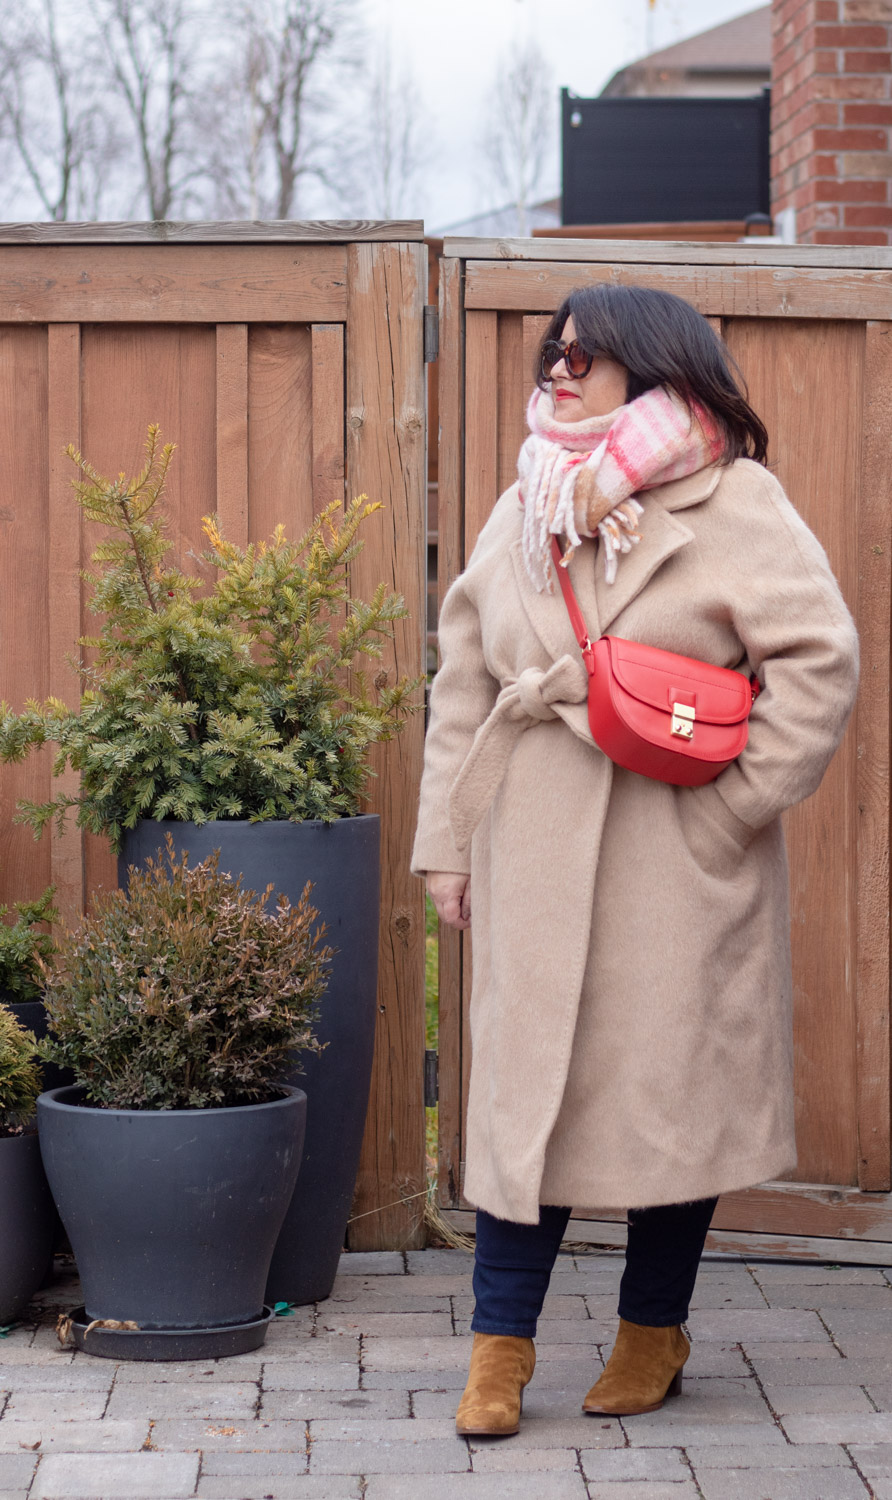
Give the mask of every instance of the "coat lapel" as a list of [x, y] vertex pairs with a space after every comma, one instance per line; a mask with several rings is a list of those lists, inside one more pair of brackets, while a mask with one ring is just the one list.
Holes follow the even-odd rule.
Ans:
[[[574, 554], [569, 567], [570, 578], [592, 639], [608, 631], [611, 624], [642, 590], [663, 563], [693, 539], [693, 532], [673, 514], [703, 501], [713, 493], [721, 477], [721, 467], [714, 464], [690, 476], [653, 489], [641, 497], [644, 511], [640, 521], [641, 541], [619, 560], [616, 582], [607, 585], [599, 552], [594, 543], [585, 539]], [[522, 540], [517, 540], [510, 548], [519, 593], [530, 622], [551, 659], [556, 662], [563, 654], [575, 655], [578, 650], [561, 593], [557, 588], [554, 594], [537, 591], [530, 580], [523, 561]]]
[[656, 497], [665, 510], [673, 512], [697, 504], [711, 496], [718, 485], [723, 473], [723, 465], [713, 464], [691, 475], [654, 488], [646, 493], [646, 498]]
[[[651, 499], [640, 522], [641, 540], [631, 552], [621, 557], [615, 582], [608, 586], [603, 575], [603, 566], [593, 543], [585, 540], [571, 560], [569, 571], [571, 582], [592, 639], [607, 631], [612, 622], [638, 594], [665, 560], [692, 540], [693, 532]], [[553, 662], [566, 654], [577, 656], [579, 650], [561, 593], [557, 588], [553, 594], [537, 591], [528, 576], [524, 562], [521, 541], [516, 541], [510, 549], [518, 590], [532, 627]]]
[[[579, 650], [560, 590], [556, 586], [553, 594], [537, 591], [530, 579], [524, 562], [522, 540], [517, 540], [510, 549], [517, 587], [525, 610], [535, 632], [552, 661], [557, 662], [563, 655], [579, 656]], [[594, 563], [595, 551], [592, 542], [585, 542], [571, 563], [571, 578], [592, 636], [597, 633], [597, 606], [594, 594]], [[581, 553], [588, 559], [588, 589], [582, 581]]]
[[693, 532], [673, 514], [699, 503], [711, 496], [720, 481], [722, 469], [719, 465], [710, 465], [694, 474], [655, 488], [638, 497], [644, 509], [639, 525], [642, 539], [629, 553], [620, 557], [615, 582], [607, 585], [600, 562], [595, 572], [595, 584], [598, 601], [601, 633], [606, 633], [613, 622], [643, 589], [663, 563], [693, 539]]
[[607, 584], [600, 560], [595, 572], [595, 584], [598, 600], [601, 632], [606, 633], [613, 622], [637, 596], [667, 559], [693, 540], [693, 532], [663, 507], [654, 497], [648, 496], [644, 501], [644, 513], [640, 519], [641, 540], [629, 553], [620, 557], [615, 582]]

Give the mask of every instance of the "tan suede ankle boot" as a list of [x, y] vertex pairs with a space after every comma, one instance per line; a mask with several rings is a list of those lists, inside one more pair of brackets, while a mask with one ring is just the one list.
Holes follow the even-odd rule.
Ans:
[[518, 1432], [523, 1390], [532, 1377], [535, 1365], [535, 1351], [532, 1339], [475, 1332], [468, 1381], [457, 1412], [456, 1429], [459, 1435], [508, 1436]]
[[622, 1416], [639, 1414], [660, 1409], [667, 1396], [681, 1394], [682, 1369], [690, 1353], [690, 1345], [680, 1326], [652, 1327], [630, 1323], [621, 1318], [615, 1345], [603, 1373], [585, 1397], [582, 1411], [592, 1414]]

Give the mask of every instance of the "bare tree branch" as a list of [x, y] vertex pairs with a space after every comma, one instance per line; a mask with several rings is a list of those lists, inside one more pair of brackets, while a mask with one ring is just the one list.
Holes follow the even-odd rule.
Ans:
[[507, 198], [517, 211], [517, 234], [523, 236], [529, 233], [529, 207], [542, 183], [545, 170], [556, 139], [557, 121], [557, 104], [544, 55], [537, 45], [531, 42], [510, 52], [505, 66], [499, 70], [492, 90], [488, 119], [482, 142], [482, 155], [489, 187]]
[[206, 100], [205, 134], [212, 144], [207, 171], [214, 182], [217, 210], [284, 219], [297, 216], [301, 186], [311, 180], [333, 182], [331, 141], [326, 129], [346, 112], [338, 96], [341, 71], [349, 66], [357, 34], [355, 27], [356, 0], [248, 0], [229, 13], [233, 29], [232, 64], [219, 75], [213, 97]]
[[197, 57], [196, 35], [202, 12], [196, 0], [96, 0], [96, 15], [105, 40], [107, 67], [111, 84], [126, 109], [133, 131], [146, 207], [151, 220], [166, 220], [182, 208], [187, 184], [197, 175], [198, 168], [188, 164], [187, 109]]
[[58, 222], [68, 219], [72, 206], [80, 199], [80, 187], [90, 169], [109, 156], [111, 138], [104, 110], [89, 88], [92, 39], [70, 6], [66, 10], [59, 0], [3, 1], [0, 5], [0, 131], [11, 145], [47, 217]]
[[355, 182], [354, 197], [366, 215], [373, 218], [394, 219], [418, 213], [422, 174], [434, 155], [432, 126], [426, 115], [420, 94], [407, 69], [396, 70], [390, 45], [386, 42], [379, 49], [369, 81], [367, 96], [363, 98], [353, 162]]
[[212, 10], [210, 0], [0, 0], [0, 186], [5, 204], [17, 205], [21, 218], [41, 213], [53, 219], [107, 215], [165, 220], [198, 209], [258, 217], [294, 217], [303, 188], [315, 183], [340, 192], [345, 180], [344, 130], [358, 90], [342, 83], [345, 68], [356, 51], [358, 0], [223, 0]]

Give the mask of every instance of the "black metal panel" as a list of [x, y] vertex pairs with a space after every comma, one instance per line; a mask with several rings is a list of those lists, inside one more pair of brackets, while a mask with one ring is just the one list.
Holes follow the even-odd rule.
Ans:
[[562, 92], [563, 218], [564, 224], [594, 224], [741, 219], [754, 212], [769, 213], [768, 92], [749, 98], [577, 98]]

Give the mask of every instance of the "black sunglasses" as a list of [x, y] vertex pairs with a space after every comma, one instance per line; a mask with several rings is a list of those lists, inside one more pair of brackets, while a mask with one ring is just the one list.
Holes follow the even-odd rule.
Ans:
[[539, 356], [540, 375], [543, 380], [551, 380], [554, 367], [563, 359], [570, 378], [581, 379], [587, 376], [592, 368], [594, 356], [583, 348], [576, 338], [567, 343], [556, 340], [547, 340], [543, 345]]

